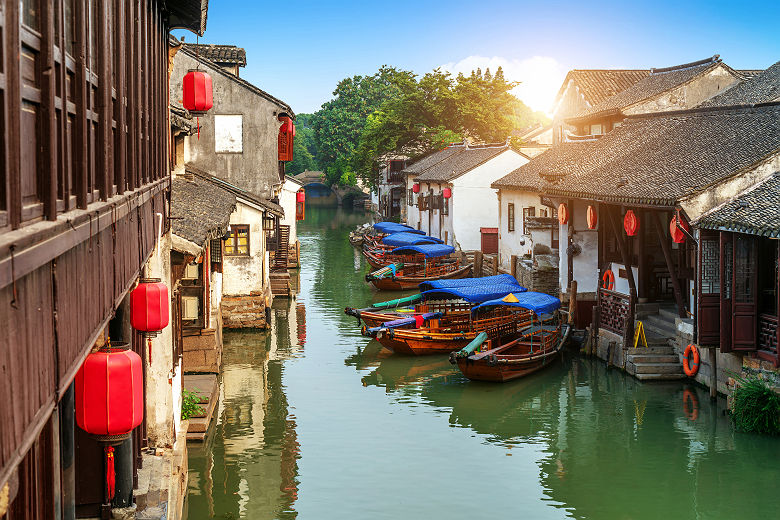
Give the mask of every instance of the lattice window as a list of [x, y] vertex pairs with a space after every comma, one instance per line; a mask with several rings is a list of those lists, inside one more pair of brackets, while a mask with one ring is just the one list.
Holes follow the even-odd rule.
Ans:
[[724, 291], [723, 298], [727, 300], [731, 298], [733, 274], [733, 252], [730, 242], [724, 249], [724, 256], [723, 263], [724, 267], [723, 271], [724, 283]]
[[227, 256], [249, 256], [249, 225], [231, 225], [230, 233], [224, 245], [224, 254]]
[[775, 356], [777, 355], [777, 335], [778, 321], [776, 316], [765, 314], [759, 315], [758, 328], [759, 341], [758, 342], [758, 349], [765, 351]]
[[513, 203], [508, 203], [507, 210], [507, 218], [508, 216], [507, 228], [509, 232], [515, 232], [515, 209]]
[[621, 335], [624, 333], [629, 313], [629, 298], [616, 293], [602, 289], [599, 289], [599, 296], [600, 318], [600, 327]]
[[735, 301], [739, 303], [751, 303], [755, 301], [755, 290], [754, 283], [756, 264], [755, 266], [754, 240], [750, 237], [739, 235], [735, 235], [735, 246], [734, 271]]
[[527, 223], [528, 216], [529, 217], [534, 217], [535, 215], [535, 207], [525, 207], [527, 208], [523, 208], [523, 234], [528, 234]]
[[720, 290], [720, 276], [719, 253], [719, 242], [717, 238], [715, 239], [702, 239], [701, 244], [701, 294], [719, 294]]
[[218, 239], [210, 240], [210, 262], [213, 264], [217, 264], [222, 263], [222, 240]]

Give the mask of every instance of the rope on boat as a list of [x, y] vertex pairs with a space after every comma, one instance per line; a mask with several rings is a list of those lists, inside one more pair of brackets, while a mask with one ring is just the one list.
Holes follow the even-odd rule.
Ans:
[[404, 267], [404, 265], [401, 261], [397, 263], [393, 263], [379, 269], [366, 275], [366, 281], [377, 280], [387, 278], [395, 278], [396, 272]]

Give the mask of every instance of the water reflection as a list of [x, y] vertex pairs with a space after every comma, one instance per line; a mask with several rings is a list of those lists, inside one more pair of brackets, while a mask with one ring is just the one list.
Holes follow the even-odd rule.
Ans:
[[[365, 262], [346, 241], [348, 231], [365, 220], [365, 215], [313, 207], [300, 231], [304, 263], [294, 284], [301, 292], [294, 301], [275, 300], [270, 333], [230, 333], [225, 336], [225, 369], [218, 420], [206, 446], [190, 445], [189, 518], [372, 518], [579, 518], [583, 519], [728, 518], [772, 518], [776, 516], [775, 488], [780, 476], [777, 439], [735, 434], [723, 414], [724, 401], [711, 402], [705, 391], [677, 383], [644, 384], [604, 365], [566, 353], [562, 361], [532, 376], [507, 384], [470, 383], [443, 357], [399, 357], [361, 336], [353, 318], [343, 315], [344, 305], [362, 305], [387, 298], [364, 284]], [[697, 401], [695, 409], [682, 406], [686, 389]]]

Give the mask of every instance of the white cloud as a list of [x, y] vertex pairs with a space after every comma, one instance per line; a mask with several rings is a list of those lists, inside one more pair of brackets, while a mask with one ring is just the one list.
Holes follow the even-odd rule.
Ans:
[[522, 82], [511, 92], [534, 110], [540, 110], [549, 114], [556, 94], [566, 74], [566, 70], [553, 57], [535, 56], [521, 60], [497, 57], [470, 56], [456, 63], [452, 62], [442, 65], [441, 68], [455, 75], [462, 73], [467, 76], [473, 70], [480, 68], [484, 71], [487, 67], [494, 73], [500, 65], [504, 71], [504, 75], [507, 80]]

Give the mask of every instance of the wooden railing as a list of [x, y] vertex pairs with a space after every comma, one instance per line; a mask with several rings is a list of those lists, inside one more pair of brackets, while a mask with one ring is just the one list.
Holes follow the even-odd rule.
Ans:
[[599, 288], [598, 299], [598, 303], [600, 310], [600, 328], [608, 330], [621, 336], [625, 334], [629, 319], [633, 319], [631, 308], [631, 299], [629, 296], [602, 288]]
[[758, 349], [772, 355], [777, 356], [778, 352], [777, 336], [778, 322], [777, 316], [769, 314], [759, 314], [758, 321]]

